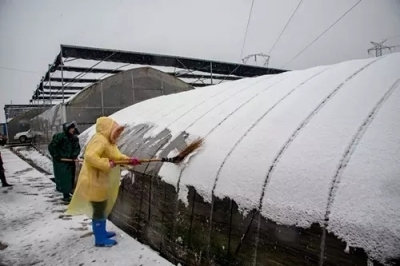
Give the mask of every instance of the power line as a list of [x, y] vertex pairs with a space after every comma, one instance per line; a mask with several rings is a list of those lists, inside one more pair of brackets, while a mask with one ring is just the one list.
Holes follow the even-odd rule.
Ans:
[[399, 38], [400, 36], [400, 35], [396, 35], [388, 38], [386, 38], [386, 40], [390, 40], [395, 38]]
[[270, 56], [272, 52], [275, 47], [275, 46], [280, 39], [284, 32], [294, 16], [297, 11], [303, 0], [300, 0], [296, 8], [289, 19], [281, 32], [279, 36], [275, 42], [272, 46], [268, 54]]
[[37, 74], [42, 72], [38, 72], [26, 70], [13, 68], [5, 67], [1, 67], [0, 65], [0, 69], [8, 70], [12, 71], [23, 72], [33, 74]]
[[359, 4], [362, 0], [360, 0], [355, 4], [347, 11], [332, 24], [325, 30], [315, 39], [302, 50], [297, 54], [289, 61], [284, 65], [281, 67], [283, 68], [285, 67], [294, 60], [301, 54], [306, 50], [312, 45], [321, 37], [327, 32], [343, 18]]
[[252, 14], [252, 12], [255, 0], [252, 0], [252, 2], [248, 18], [245, 34], [241, 50], [240, 58], [238, 59], [242, 59], [244, 49], [247, 37], [248, 30]]

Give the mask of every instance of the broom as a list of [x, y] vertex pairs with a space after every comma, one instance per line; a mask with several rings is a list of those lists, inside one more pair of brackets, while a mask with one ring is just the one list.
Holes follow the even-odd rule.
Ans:
[[[164, 162], [173, 163], [178, 165], [183, 162], [186, 157], [190, 154], [197, 150], [204, 145], [204, 139], [202, 138], [198, 138], [192, 142], [179, 152], [179, 154], [173, 157], [148, 159], [140, 159], [138, 160], [142, 163], [161, 162]], [[113, 163], [117, 164], [121, 165], [125, 164], [129, 164], [129, 160], [120, 160]], [[74, 162], [78, 161], [81, 162], [84, 160], [65, 159], [61, 159], [61, 161], [68, 162]]]

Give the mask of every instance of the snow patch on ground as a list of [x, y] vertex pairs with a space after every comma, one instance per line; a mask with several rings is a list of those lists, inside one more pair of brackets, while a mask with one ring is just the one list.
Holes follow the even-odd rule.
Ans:
[[118, 244], [111, 248], [98, 248], [94, 247], [90, 221], [82, 216], [71, 217], [64, 215], [67, 206], [61, 201], [61, 195], [55, 191], [53, 183], [45, 176], [33, 168], [6, 148], [1, 150], [8, 181], [15, 186], [11, 188], [0, 188], [0, 242], [9, 246], [0, 252], [0, 265], [11, 265], [15, 266], [30, 265], [46, 266], [51, 265], [67, 266], [72, 265], [172, 265], [152, 250], [138, 242], [117, 228], [109, 221], [107, 229], [116, 231]]
[[43, 170], [50, 174], [53, 174], [53, 167], [52, 162], [50, 158], [44, 155], [34, 148], [33, 147], [29, 147], [23, 146], [25, 147], [17, 147], [13, 148], [13, 150], [25, 159], [30, 161]]

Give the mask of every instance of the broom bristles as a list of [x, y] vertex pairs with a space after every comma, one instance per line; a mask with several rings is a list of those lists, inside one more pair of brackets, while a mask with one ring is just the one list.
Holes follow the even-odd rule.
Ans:
[[195, 151], [204, 145], [204, 139], [202, 138], [198, 138], [192, 142], [179, 152], [179, 154], [171, 159], [172, 162], [176, 164], [178, 164], [182, 162], [187, 156]]

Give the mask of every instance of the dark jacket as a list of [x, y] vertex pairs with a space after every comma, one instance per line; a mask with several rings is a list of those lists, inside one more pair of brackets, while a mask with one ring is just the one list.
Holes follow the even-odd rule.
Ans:
[[1, 151], [0, 153], [0, 171], [4, 171], [3, 162], [1, 154]]
[[53, 159], [53, 167], [57, 191], [64, 193], [71, 193], [74, 185], [75, 173], [75, 162], [62, 162], [61, 159], [76, 159], [80, 153], [80, 149], [79, 140], [76, 135], [70, 135], [68, 132], [68, 127], [72, 125], [65, 123], [63, 126], [63, 132], [54, 135], [52, 140], [48, 147], [49, 152]]

